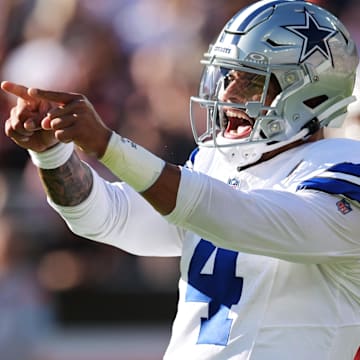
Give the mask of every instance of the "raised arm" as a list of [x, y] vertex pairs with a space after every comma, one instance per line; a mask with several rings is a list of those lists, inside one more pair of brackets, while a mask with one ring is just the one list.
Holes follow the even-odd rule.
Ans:
[[47, 194], [55, 203], [65, 206], [77, 205], [87, 198], [91, 190], [92, 184], [92, 176], [90, 170], [79, 158], [73, 150], [73, 143], [83, 151], [99, 159], [116, 175], [133, 187], [158, 211], [164, 215], [170, 213], [175, 206], [180, 177], [180, 169], [176, 166], [167, 164], [161, 159], [139, 146], [113, 132], [103, 122], [87, 98], [80, 94], [49, 91], [28, 88], [8, 82], [2, 82], [2, 89], [17, 96], [18, 100], [5, 124], [5, 133], [18, 145], [29, 150], [33, 161], [38, 166], [40, 176]]

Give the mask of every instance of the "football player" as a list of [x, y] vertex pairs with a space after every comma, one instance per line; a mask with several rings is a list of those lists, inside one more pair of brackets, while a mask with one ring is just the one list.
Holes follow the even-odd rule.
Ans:
[[[116, 246], [133, 254], [157, 256], [181, 256], [178, 309], [165, 359], [302, 360], [306, 359], [353, 360], [360, 343], [360, 143], [352, 139], [323, 138], [323, 128], [340, 126], [351, 101], [358, 58], [355, 44], [344, 25], [333, 15], [317, 5], [298, 0], [262, 0], [241, 10], [228, 22], [204, 56], [204, 67], [198, 95], [191, 98], [191, 125], [198, 148], [192, 153], [185, 167], [169, 164], [143, 148], [106, 127], [84, 95], [29, 88], [9, 82], [2, 82], [2, 89], [18, 96], [18, 101], [5, 125], [6, 134], [22, 147], [28, 149], [33, 163], [37, 166], [51, 206], [62, 216], [72, 231], [84, 237]], [[74, 152], [74, 145], [97, 158], [123, 181], [107, 183]]]

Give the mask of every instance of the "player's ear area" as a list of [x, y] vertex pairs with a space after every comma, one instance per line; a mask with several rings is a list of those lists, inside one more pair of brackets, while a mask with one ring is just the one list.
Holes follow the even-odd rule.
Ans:
[[360, 140], [360, 109], [357, 111], [352, 111], [348, 112], [342, 125], [340, 128], [330, 128], [328, 127], [324, 128], [324, 137], [327, 138], [336, 138], [336, 137], [353, 139], [356, 140]]

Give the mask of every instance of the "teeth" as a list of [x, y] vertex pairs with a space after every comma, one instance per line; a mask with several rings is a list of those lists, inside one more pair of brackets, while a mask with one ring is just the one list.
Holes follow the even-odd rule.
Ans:
[[226, 112], [226, 116], [240, 119], [247, 121], [251, 124], [253, 122], [252, 119], [248, 118], [244, 113], [236, 111], [228, 110]]
[[230, 110], [229, 109], [226, 113], [226, 115], [230, 117], [234, 117], [241, 118], [241, 114], [240, 114], [236, 112], [234, 112]]

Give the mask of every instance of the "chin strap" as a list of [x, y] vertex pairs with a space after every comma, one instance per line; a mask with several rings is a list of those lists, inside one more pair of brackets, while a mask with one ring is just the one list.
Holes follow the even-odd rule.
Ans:
[[306, 136], [308, 137], [315, 133], [316, 132], [320, 129], [320, 123], [318, 119], [316, 118], [315, 118], [311, 120], [306, 124], [304, 126], [302, 129], [308, 129], [308, 134]]
[[285, 141], [277, 142], [270, 145], [264, 143], [260, 143], [247, 146], [238, 146], [231, 148], [218, 148], [228, 160], [236, 164], [237, 170], [239, 171], [245, 168], [258, 162], [264, 154], [271, 152], [287, 145], [295, 142], [299, 140], [306, 140], [309, 135], [311, 135], [310, 131], [308, 127], [304, 128], [298, 133], [289, 139]]
[[274, 142], [270, 145], [264, 142], [260, 142], [255, 144], [232, 146], [218, 146], [217, 149], [228, 161], [235, 164], [238, 169], [242, 169], [259, 161], [264, 154], [278, 149], [299, 140], [306, 140], [309, 135], [311, 135], [309, 127], [305, 127], [301, 131], [292, 137], [285, 141]]

